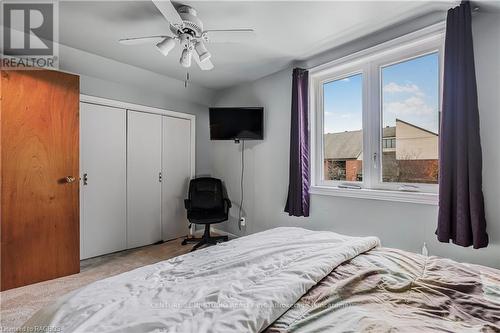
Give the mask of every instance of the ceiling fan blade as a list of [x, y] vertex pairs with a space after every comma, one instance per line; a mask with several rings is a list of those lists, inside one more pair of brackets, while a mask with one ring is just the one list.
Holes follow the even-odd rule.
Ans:
[[152, 1], [162, 14], [169, 23], [174, 26], [178, 28], [182, 27], [183, 26], [183, 22], [180, 16], [170, 0], [152, 0]]
[[150, 44], [156, 44], [160, 42], [162, 40], [168, 36], [145, 36], [147, 37], [142, 37], [126, 38], [120, 39], [119, 42], [120, 43], [124, 45], [129, 45]]
[[208, 30], [204, 31], [205, 40], [210, 43], [242, 43], [249, 42], [255, 39], [255, 33], [254, 29], [247, 28], [249, 29], [218, 29]]

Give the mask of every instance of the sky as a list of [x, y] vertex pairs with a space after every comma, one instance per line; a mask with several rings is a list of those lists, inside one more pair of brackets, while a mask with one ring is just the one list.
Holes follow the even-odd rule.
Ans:
[[[431, 54], [382, 68], [382, 102], [383, 106], [382, 119], [384, 126], [395, 126], [396, 118], [400, 119], [431, 131], [437, 133], [438, 129], [439, 86], [438, 81], [439, 61], [437, 53]], [[352, 76], [324, 84], [324, 108], [325, 112], [324, 133], [332, 133], [357, 130], [362, 129], [362, 74], [357, 74]]]

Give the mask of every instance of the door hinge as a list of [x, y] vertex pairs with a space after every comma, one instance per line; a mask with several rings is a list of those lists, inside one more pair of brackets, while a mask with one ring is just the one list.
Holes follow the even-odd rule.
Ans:
[[159, 172], [159, 181], [161, 184], [162, 180], [162, 172]]
[[83, 185], [88, 185], [88, 175], [89, 174], [85, 173], [83, 175]]

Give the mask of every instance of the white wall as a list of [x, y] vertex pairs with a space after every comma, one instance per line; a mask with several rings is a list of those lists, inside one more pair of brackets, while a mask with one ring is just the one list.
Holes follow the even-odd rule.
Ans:
[[[300, 226], [312, 229], [328, 230], [353, 235], [375, 235], [381, 238], [383, 245], [416, 252], [420, 252], [423, 242], [427, 243], [430, 253], [462, 261], [487, 265], [500, 268], [500, 184], [500, 152], [497, 147], [500, 140], [500, 114], [499, 110], [500, 96], [498, 92], [500, 72], [500, 57], [499, 42], [500, 18], [498, 14], [482, 13], [474, 17], [474, 30], [482, 140], [484, 160], [484, 189], [490, 244], [488, 248], [477, 250], [437, 242], [434, 234], [437, 217], [437, 206], [314, 195], [311, 196], [311, 218], [293, 218], [283, 212], [287, 194], [290, 114], [291, 100], [291, 68], [259, 80], [223, 91], [217, 98], [217, 106], [263, 106], [265, 110], [265, 140], [258, 142], [247, 142], [245, 172], [244, 213], [247, 217], [247, 227], [240, 231], [237, 226], [238, 206], [240, 198], [239, 178], [240, 172], [240, 147], [230, 142], [211, 142], [213, 174], [225, 180], [229, 196], [234, 204], [231, 212], [232, 218], [222, 227], [231, 233], [243, 235], [279, 226]], [[374, 40], [364, 43], [365, 47], [372, 45]], [[341, 54], [346, 52], [336, 51], [328, 54]]]
[[196, 115], [196, 175], [203, 175], [210, 174], [210, 164], [208, 124], [208, 105], [212, 104], [215, 92], [209, 89], [192, 84], [185, 88], [183, 82], [136, 67], [86, 52], [60, 45], [60, 70], [80, 75], [80, 92], [83, 94], [149, 106]]

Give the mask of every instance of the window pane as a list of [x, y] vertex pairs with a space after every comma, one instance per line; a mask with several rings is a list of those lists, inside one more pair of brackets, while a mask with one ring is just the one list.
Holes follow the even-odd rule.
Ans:
[[438, 53], [431, 54], [388, 66], [382, 68], [382, 87], [383, 126], [382, 133], [383, 141], [389, 138], [392, 142], [387, 145], [383, 144], [382, 155], [382, 181], [387, 182], [416, 183], [438, 183], [438, 141], [439, 119], [439, 60]]
[[323, 84], [324, 111], [324, 127], [323, 131], [324, 137], [324, 180], [357, 181], [362, 181], [362, 145], [363, 141], [362, 122], [362, 74], [357, 74], [341, 79]]

